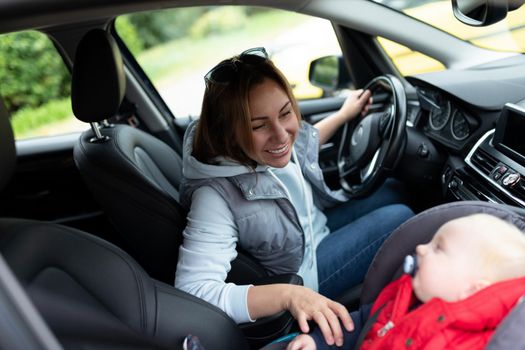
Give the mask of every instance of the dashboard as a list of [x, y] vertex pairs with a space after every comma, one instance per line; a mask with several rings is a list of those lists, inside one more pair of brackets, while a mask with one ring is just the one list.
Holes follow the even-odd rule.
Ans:
[[468, 138], [479, 128], [480, 124], [479, 118], [474, 114], [463, 107], [454, 102], [444, 94], [432, 89], [424, 88], [418, 88], [418, 93], [421, 107], [427, 112], [428, 118], [425, 127], [425, 131], [427, 135], [449, 146], [460, 149]]
[[[480, 200], [525, 207], [525, 135], [525, 106], [525, 55], [517, 55], [502, 60], [466, 69], [457, 70], [451, 69], [444, 71], [407, 77], [407, 81], [416, 88], [418, 111], [414, 112], [415, 105], [409, 106], [409, 119], [412, 130], [408, 135], [415, 134], [420, 135], [406, 144], [415, 144], [414, 148], [418, 150], [427, 142], [427, 148], [440, 155], [429, 160], [428, 152], [414, 156], [410, 159], [421, 163], [413, 168], [423, 169], [420, 176], [434, 179], [439, 182], [442, 193], [448, 200]], [[430, 168], [425, 162], [440, 163]], [[429, 174], [437, 169], [440, 174]]]

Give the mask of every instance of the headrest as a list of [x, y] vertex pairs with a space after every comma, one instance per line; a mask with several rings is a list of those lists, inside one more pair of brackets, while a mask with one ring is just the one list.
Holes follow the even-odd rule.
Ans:
[[72, 88], [71, 95], [73, 112], [78, 119], [85, 122], [97, 122], [112, 117], [117, 113], [125, 92], [125, 77], [121, 55], [116, 43], [112, 36], [102, 29], [93, 29], [85, 34], [77, 46], [72, 77]]
[[15, 168], [16, 162], [16, 151], [14, 137], [9, 118], [9, 114], [2, 101], [0, 98], [0, 191], [9, 180]]

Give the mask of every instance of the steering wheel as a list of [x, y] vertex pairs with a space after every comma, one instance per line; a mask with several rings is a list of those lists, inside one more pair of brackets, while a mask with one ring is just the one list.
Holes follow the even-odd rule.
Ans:
[[379, 185], [383, 182], [389, 172], [393, 171], [404, 151], [406, 139], [406, 130], [407, 106], [405, 89], [399, 79], [392, 75], [383, 75], [375, 78], [362, 89], [371, 91], [375, 105], [380, 103], [381, 107], [374, 108], [363, 118], [345, 123], [338, 154], [338, 170], [342, 188], [353, 197], [362, 197], [368, 195]]

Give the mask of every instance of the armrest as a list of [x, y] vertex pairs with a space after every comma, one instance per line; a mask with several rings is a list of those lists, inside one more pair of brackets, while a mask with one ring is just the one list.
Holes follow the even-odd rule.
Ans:
[[198, 336], [205, 349], [230, 350], [248, 350], [248, 345], [245, 338], [234, 321], [230, 318], [220, 309], [198, 298], [160, 282], [155, 282], [157, 305], [157, 314], [154, 338], [162, 344], [182, 344], [182, 339], [190, 333]]
[[234, 283], [238, 285], [242, 285], [253, 284], [255, 280], [258, 280], [269, 276], [264, 268], [257, 262], [247, 254], [239, 251], [237, 258], [231, 262], [231, 269], [227, 277], [226, 282]]
[[279, 275], [267, 276], [259, 278], [252, 282], [252, 284], [257, 285], [277, 284], [284, 283], [298, 285], [303, 285], [303, 281], [301, 277], [298, 275], [290, 273], [291, 274], [283, 274]]

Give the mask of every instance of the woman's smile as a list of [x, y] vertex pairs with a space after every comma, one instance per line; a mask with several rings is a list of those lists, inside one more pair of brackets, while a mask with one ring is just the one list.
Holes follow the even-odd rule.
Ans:
[[273, 155], [277, 156], [281, 156], [287, 153], [290, 148], [288, 143], [285, 145], [279, 148], [268, 149], [267, 152], [268, 152]]

